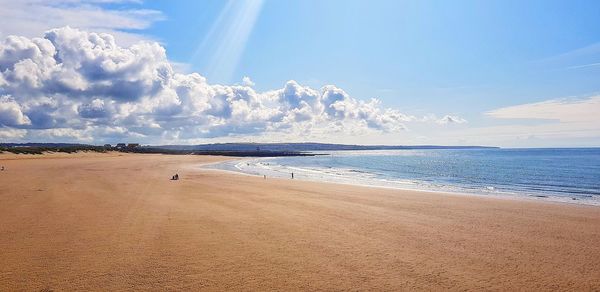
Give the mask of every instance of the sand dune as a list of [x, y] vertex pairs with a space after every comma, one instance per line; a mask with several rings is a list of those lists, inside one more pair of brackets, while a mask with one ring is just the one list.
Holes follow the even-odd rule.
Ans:
[[[426, 290], [600, 290], [600, 207], [380, 189], [298, 181], [269, 179], [198, 169], [196, 165], [226, 159], [214, 157], [150, 155], [58, 154], [32, 157], [0, 154], [0, 164], [8, 169], [0, 174], [0, 291], [73, 290], [281, 290], [367, 290], [371, 291]], [[168, 180], [176, 171], [182, 176], [178, 182]]]

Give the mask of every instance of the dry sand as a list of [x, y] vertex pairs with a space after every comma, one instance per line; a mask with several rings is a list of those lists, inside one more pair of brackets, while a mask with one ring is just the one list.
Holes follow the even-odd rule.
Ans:
[[[26, 156], [0, 154], [0, 164], [8, 168], [0, 174], [0, 290], [141, 290], [357, 290], [383, 291], [412, 290], [600, 290], [600, 207], [357, 187], [320, 183], [270, 179], [194, 169], [194, 165], [225, 158], [190, 156], [90, 154]], [[177, 170], [182, 178], [178, 181], [168, 180]]]

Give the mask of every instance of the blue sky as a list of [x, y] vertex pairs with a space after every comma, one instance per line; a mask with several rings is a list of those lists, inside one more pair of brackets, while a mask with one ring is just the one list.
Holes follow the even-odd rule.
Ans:
[[[435, 106], [460, 110], [456, 98], [482, 109], [565, 96], [590, 94], [598, 90], [599, 67], [567, 69], [571, 67], [600, 62], [598, 54], [557, 60], [560, 56], [597, 43], [600, 36], [600, 4], [596, 1], [318, 1], [265, 1], [236, 69], [229, 78], [206, 72], [212, 55], [196, 52], [228, 1], [151, 1], [146, 7], [162, 11], [167, 19], [156, 23], [145, 32], [164, 43], [171, 59], [181, 63], [191, 62], [191, 69], [203, 73], [211, 82], [230, 83], [238, 81], [244, 76], [251, 76], [260, 90], [276, 88], [290, 79], [321, 85], [336, 84], [355, 95], [363, 97], [381, 97], [389, 105], [406, 106], [407, 101], [415, 108]], [[221, 34], [217, 33], [209, 42], [219, 43]]]
[[[51, 26], [68, 25], [86, 30], [114, 33], [118, 39], [158, 41], [166, 50], [166, 55], [176, 70], [187, 73], [196, 72], [207, 78], [209, 84], [241, 85], [243, 77], [250, 77], [255, 92], [266, 92], [282, 88], [290, 80], [315, 89], [332, 84], [358, 100], [380, 99], [382, 108], [395, 109], [418, 120], [439, 119], [448, 115], [466, 122], [441, 128], [423, 123], [404, 122], [405, 131], [364, 134], [378, 143], [486, 144], [509, 146], [600, 146], [600, 128], [594, 127], [596, 119], [574, 120], [568, 115], [590, 116], [588, 111], [600, 112], [595, 98], [600, 92], [600, 1], [284, 1], [262, 0], [242, 1], [209, 0], [205, 1], [111, 1], [107, 4], [85, 1], [70, 3], [58, 1], [53, 5], [67, 11], [91, 7], [109, 14], [123, 13], [138, 22], [104, 27], [67, 18], [47, 24]], [[531, 116], [511, 115], [510, 108], [518, 113], [531, 107], [538, 110], [540, 102], [545, 108], [542, 114], [533, 110]], [[345, 132], [335, 139], [351, 143], [363, 140]], [[205, 137], [220, 141], [252, 139], [244, 136]], [[34, 38], [35, 31], [1, 31], [1, 36], [15, 33]], [[573, 103], [582, 104], [583, 115], [579, 110], [571, 111]], [[505, 133], [494, 138], [490, 133], [495, 131]], [[556, 113], [555, 118], [544, 115], [548, 111]]]

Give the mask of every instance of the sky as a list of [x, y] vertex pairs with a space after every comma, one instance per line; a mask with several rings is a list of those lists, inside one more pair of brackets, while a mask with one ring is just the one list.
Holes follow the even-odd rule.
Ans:
[[224, 142], [300, 142], [309, 141], [362, 144], [441, 145], [483, 145], [509, 147], [600, 147], [600, 1], [346, 1], [206, 0], [202, 1], [82, 0], [0, 0], [0, 142], [70, 142], [93, 143], [140, 142], [146, 144], [190, 144]]

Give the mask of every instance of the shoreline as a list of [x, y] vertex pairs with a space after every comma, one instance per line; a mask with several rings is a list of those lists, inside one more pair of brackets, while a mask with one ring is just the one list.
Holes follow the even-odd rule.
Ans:
[[[327, 183], [370, 188], [381, 189], [404, 191], [411, 191], [435, 194], [447, 194], [461, 196], [468, 196], [503, 199], [532, 201], [533, 202], [544, 202], [560, 204], [578, 205], [585, 206], [600, 207], [600, 201], [584, 200], [580, 199], [574, 200], [570, 197], [564, 196], [565, 197], [547, 195], [524, 193], [501, 193], [487, 193], [483, 191], [478, 192], [476, 191], [471, 192], [458, 190], [457, 191], [449, 190], [441, 190], [414, 187], [416, 188], [404, 187], [397, 185], [383, 185], [363, 183], [353, 182], [338, 180], [329, 180], [325, 178], [305, 177], [301, 177], [296, 176], [294, 180], [309, 182]], [[221, 171], [232, 174], [249, 176], [262, 178], [264, 174], [260, 174], [248, 172], [235, 166], [237, 170], [226, 168], [225, 164], [235, 161], [240, 162], [258, 160], [267, 160], [271, 158], [236, 158], [229, 160], [211, 163], [199, 166], [203, 170]], [[276, 176], [272, 177], [267, 176], [269, 179], [290, 180], [285, 178]], [[394, 181], [389, 182], [394, 183]]]

